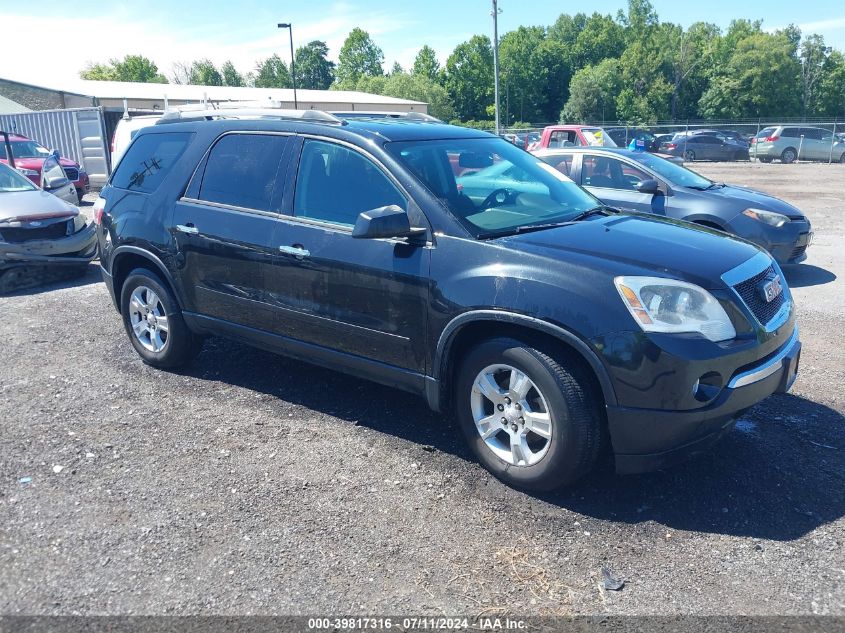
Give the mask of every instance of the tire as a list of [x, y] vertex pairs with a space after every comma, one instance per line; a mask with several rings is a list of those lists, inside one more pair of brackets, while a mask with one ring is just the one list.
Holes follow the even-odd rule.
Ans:
[[796, 160], [797, 156], [797, 152], [793, 147], [789, 147], [782, 151], [781, 158], [782, 164], [791, 164]]
[[686, 150], [684, 153], [684, 159], [685, 161], [692, 162], [696, 160], [695, 152], [692, 150]]
[[[495, 476], [511, 486], [531, 490], [552, 490], [572, 483], [593, 469], [601, 449], [603, 422], [599, 405], [601, 401], [586, 370], [563, 354], [552, 355], [525, 342], [510, 338], [497, 338], [480, 343], [467, 354], [456, 375], [454, 400], [459, 424], [470, 446], [482, 464]], [[531, 384], [520, 388], [520, 376]], [[509, 388], [512, 375], [516, 378], [516, 387]], [[488, 438], [482, 438], [482, 429]]]
[[845, 164], [845, 153], [843, 153], [840, 157], [839, 162]]
[[158, 276], [146, 269], [139, 268], [131, 271], [122, 286], [120, 303], [122, 317], [125, 329], [133, 346], [145, 363], [158, 368], [171, 368], [183, 365], [191, 361], [201, 349], [203, 339], [191, 332], [184, 320], [177, 302], [171, 291]]

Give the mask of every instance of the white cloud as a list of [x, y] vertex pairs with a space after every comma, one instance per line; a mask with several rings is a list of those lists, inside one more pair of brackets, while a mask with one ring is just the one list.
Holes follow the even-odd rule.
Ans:
[[[276, 53], [286, 60], [290, 57], [287, 32], [276, 28], [272, 21], [266, 21], [267, 27], [241, 27], [218, 23], [185, 26], [162, 19], [160, 12], [155, 19], [138, 18], [137, 12], [118, 7], [109, 13], [82, 18], [63, 16], [6, 14], [3, 20], [4, 48], [15, 53], [0, 56], [0, 77], [49, 86], [78, 78], [78, 72], [90, 62], [101, 62], [131, 54], [141, 54], [153, 60], [165, 75], [171, 75], [173, 63], [207, 57], [218, 65], [230, 59], [242, 73], [253, 69], [257, 61]], [[368, 31], [375, 40], [411, 26], [412, 22], [398, 13], [374, 12], [337, 2], [325, 17], [317, 20], [294, 22], [294, 45], [300, 46], [314, 39], [326, 41], [332, 58], [336, 59], [343, 42], [351, 29], [356, 25]], [[56, 46], [32, 45], [32, 33], [37, 33], [39, 42], [54, 42]]]
[[800, 24], [798, 25], [802, 32], [803, 33], [810, 34], [815, 32], [830, 31], [834, 30], [845, 29], [845, 17], [839, 17], [830, 19], [806, 23]]

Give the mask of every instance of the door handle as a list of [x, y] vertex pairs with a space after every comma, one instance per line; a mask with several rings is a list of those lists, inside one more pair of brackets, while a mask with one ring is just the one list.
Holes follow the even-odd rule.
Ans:
[[300, 246], [279, 246], [279, 251], [286, 254], [293, 255], [300, 258], [309, 257], [311, 252]]
[[199, 229], [192, 224], [188, 223], [190, 224], [184, 225], [180, 224], [176, 226], [176, 230], [183, 233], [195, 235], [199, 233]]

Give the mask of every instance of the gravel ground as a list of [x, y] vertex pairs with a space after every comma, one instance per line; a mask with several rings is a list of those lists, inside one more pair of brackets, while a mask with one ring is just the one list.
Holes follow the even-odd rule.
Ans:
[[[816, 239], [806, 263], [786, 272], [797, 299], [803, 344], [802, 370], [791, 394], [771, 397], [753, 409], [712, 452], [669, 471], [617, 478], [606, 463], [587, 481], [559, 494], [536, 496], [512, 490], [493, 479], [470, 457], [452, 420], [433, 414], [415, 397], [227, 341], [212, 339], [190, 369], [172, 374], [146, 367], [133, 351], [93, 266], [85, 278], [0, 298], [0, 424], [0, 614], [324, 614], [328, 613], [507, 614], [845, 614], [845, 363], [841, 345], [845, 322], [843, 187], [845, 166], [728, 164], [700, 164], [695, 168], [712, 178], [758, 187], [797, 203], [815, 223]], [[600, 588], [602, 565], [627, 581], [623, 590], [611, 593]]]

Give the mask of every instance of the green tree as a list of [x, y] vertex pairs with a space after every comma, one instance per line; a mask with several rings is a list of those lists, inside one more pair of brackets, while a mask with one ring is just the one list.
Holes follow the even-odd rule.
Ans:
[[458, 45], [446, 61], [445, 87], [454, 106], [457, 115], [461, 120], [482, 119], [487, 118], [487, 107], [492, 105], [494, 100], [493, 73], [493, 57], [491, 40], [486, 36], [475, 35], [469, 40]]
[[210, 60], [206, 59], [197, 60], [192, 63], [188, 83], [192, 85], [223, 86], [223, 77]]
[[264, 88], [288, 88], [292, 87], [291, 77], [287, 66], [276, 53], [270, 57], [257, 63], [255, 70], [256, 74], [254, 83], [255, 87]]
[[415, 76], [421, 76], [433, 82], [437, 81], [439, 76], [440, 66], [435, 53], [434, 49], [425, 44], [420, 50], [417, 55], [414, 62], [411, 74]]
[[620, 59], [622, 89], [617, 98], [617, 118], [630, 123], [640, 124], [651, 123], [668, 118], [672, 87], [666, 79], [664, 73], [665, 56], [655, 36], [636, 40], [627, 47]]
[[361, 76], [354, 89], [364, 92], [423, 102], [428, 104], [428, 111], [431, 115], [446, 121], [451, 120], [456, 114], [446, 89], [437, 82], [420, 75], [399, 72], [384, 76]]
[[391, 75], [398, 74], [403, 74], [404, 70], [401, 65], [398, 61], [394, 61], [394, 63], [389, 74]]
[[361, 76], [378, 76], [383, 74], [383, 66], [384, 56], [381, 48], [376, 45], [366, 31], [356, 27], [350, 33], [340, 50], [337, 71], [337, 81], [340, 87], [347, 88], [354, 86]]
[[823, 37], [817, 33], [807, 37], [800, 45], [799, 60], [801, 67], [802, 101], [802, 113], [805, 118], [808, 114], [817, 112], [817, 95], [819, 84], [826, 71], [826, 62], [832, 51], [830, 47], [826, 46]]
[[231, 61], [227, 61], [220, 67], [224, 86], [241, 87], [245, 86], [245, 82], [244, 78], [237, 70]]
[[584, 123], [616, 119], [616, 96], [620, 92], [622, 77], [619, 59], [607, 59], [594, 66], [588, 66], [577, 71], [573, 76], [569, 86], [569, 98], [560, 114], [560, 122], [575, 123]]
[[112, 59], [106, 64], [91, 64], [85, 69], [80, 72], [80, 77], [85, 79], [108, 80], [126, 82], [161, 83], [167, 83], [167, 79], [159, 73], [156, 64], [149, 59], [141, 55], [126, 55], [123, 60]]
[[[818, 86], [815, 96], [813, 113], [817, 116], [836, 117], [845, 117], [845, 57], [839, 50], [833, 50], [825, 61], [824, 72]], [[841, 125], [839, 129], [845, 129], [845, 125]]]
[[324, 90], [328, 89], [334, 80], [335, 66], [334, 62], [328, 60], [328, 47], [324, 41], [314, 40], [296, 50], [296, 69], [297, 86], [307, 89]]
[[793, 54], [795, 48], [791, 40], [783, 34], [775, 35], [759, 32], [750, 35], [739, 41], [729, 61], [702, 96], [699, 106], [700, 113], [707, 118], [770, 117], [789, 117], [799, 115], [801, 90], [800, 73], [800, 64]]
[[709, 84], [715, 51], [720, 38], [719, 28], [715, 24], [696, 22], [685, 32], [679, 26], [667, 31], [665, 49], [669, 58], [670, 71], [667, 76], [672, 86], [672, 93], [670, 105], [670, 118], [696, 118], [698, 103]]
[[509, 124], [511, 113], [520, 121], [538, 120], [539, 108], [542, 96], [546, 89], [546, 70], [541, 64], [541, 60], [535, 53], [545, 39], [545, 30], [541, 27], [520, 27], [507, 33], [501, 38], [499, 53], [501, 89], [500, 96], [500, 106], [506, 113], [505, 121]]

